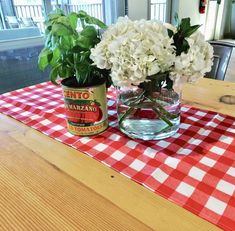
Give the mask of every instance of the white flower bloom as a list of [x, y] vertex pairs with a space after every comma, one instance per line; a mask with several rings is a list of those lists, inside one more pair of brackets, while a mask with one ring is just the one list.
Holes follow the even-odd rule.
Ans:
[[200, 78], [202, 78], [206, 72], [208, 72], [211, 70], [213, 53], [213, 49], [211, 45], [205, 41], [203, 35], [199, 32], [195, 32], [188, 38], [186, 38], [190, 47], [187, 53], [181, 53], [181, 55], [175, 57], [175, 62], [174, 66], [171, 71], [171, 79], [173, 80], [174, 84], [174, 88], [181, 88], [180, 84], [181, 85], [182, 85], [186, 82], [194, 82]]
[[109, 27], [104, 33], [101, 41], [95, 48], [91, 50], [91, 55], [90, 57], [99, 68], [111, 69], [111, 76], [115, 85], [120, 86], [127, 86], [137, 85], [145, 81], [148, 75], [152, 75], [169, 70], [173, 63], [175, 55], [174, 48], [172, 45], [173, 41], [167, 34], [167, 29], [161, 24], [159, 22], [142, 20], [138, 21], [131, 21], [128, 17], [119, 18], [117, 23]]
[[171, 24], [167, 23], [164, 23], [164, 26], [168, 29], [172, 31], [174, 33], [178, 32], [177, 31], [177, 28]]

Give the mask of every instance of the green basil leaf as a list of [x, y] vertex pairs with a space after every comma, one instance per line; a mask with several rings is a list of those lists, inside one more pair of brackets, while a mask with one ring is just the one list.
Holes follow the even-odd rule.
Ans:
[[73, 34], [73, 31], [66, 25], [62, 23], [56, 23], [58, 24], [53, 24], [52, 27], [52, 34], [55, 35], [60, 36], [64, 36]]
[[56, 10], [50, 12], [47, 16], [45, 20], [45, 23], [49, 23], [49, 22], [57, 20], [59, 17], [64, 16], [64, 12], [60, 9], [59, 8], [55, 9]]
[[50, 33], [52, 29], [52, 23], [50, 22], [46, 23], [48, 22], [44, 22], [45, 29], [45, 33], [46, 35]]
[[51, 38], [52, 40], [52, 35], [50, 34], [48, 34], [46, 38], [45, 44], [45, 48], [46, 47], [50, 48], [52, 45]]
[[58, 77], [59, 66], [60, 68], [61, 64], [60, 64], [59, 64], [54, 67], [52, 69], [49, 76], [50, 79], [53, 84], [58, 85], [58, 82], [57, 84], [56, 80]]
[[63, 16], [59, 17], [56, 21], [56, 23], [61, 24], [62, 24], [67, 27], [70, 27], [71, 26], [69, 18], [66, 16]]
[[80, 62], [77, 64], [76, 73], [76, 78], [79, 84], [89, 83], [87, 82], [89, 82], [89, 78], [88, 80], [90, 73], [90, 66], [88, 62], [84, 61], [85, 62]]
[[89, 15], [85, 12], [86, 11], [80, 10], [78, 13], [78, 17], [80, 18], [84, 18], [83, 19]]
[[77, 45], [73, 47], [71, 51], [74, 53], [79, 53], [83, 51], [86, 51], [88, 49], [83, 48], [78, 45]]
[[77, 13], [73, 12], [71, 13], [67, 16], [70, 22], [71, 27], [75, 30], [76, 30], [77, 26], [78, 17]]
[[73, 76], [74, 71], [73, 68], [63, 65], [59, 67], [58, 70], [58, 75], [62, 78], [67, 78]]
[[106, 29], [107, 28], [106, 24], [103, 23], [103, 22], [96, 18], [91, 16], [87, 16], [85, 19], [86, 23], [91, 24], [97, 25], [99, 27], [103, 29]]
[[57, 46], [52, 52], [53, 55], [51, 61], [50, 59], [50, 64], [51, 66], [55, 66], [59, 59], [60, 59], [61, 53], [59, 48]]
[[87, 26], [80, 32], [80, 36], [81, 35], [85, 37], [92, 38], [90, 39], [95, 39], [97, 36], [97, 30], [93, 27], [95, 26]]
[[60, 43], [59, 41], [60, 45], [60, 49], [65, 51], [71, 49], [72, 46], [73, 48], [73, 44], [77, 43], [76, 42], [74, 37], [70, 36], [62, 36], [64, 37], [60, 37]]
[[88, 49], [90, 49], [93, 45], [93, 40], [87, 37], [80, 35], [77, 40], [76, 42], [78, 43], [76, 44], [83, 48]]
[[44, 48], [40, 53], [39, 55], [38, 62], [39, 69], [42, 71], [44, 71], [47, 66], [48, 66], [50, 59], [50, 57], [52, 53], [48, 48]]
[[51, 16], [49, 13], [45, 20], [45, 24], [48, 25], [52, 24], [52, 23], [60, 17], [63, 16], [61, 14], [57, 14], [55, 15], [51, 14]]
[[[52, 67], [51, 71], [50, 76], [51, 81], [56, 84], [57, 75], [63, 78], [75, 75], [76, 74], [77, 78], [83, 85], [91, 82], [92, 76], [95, 79], [101, 75], [99, 71], [97, 71], [96, 75], [91, 75], [92, 70], [95, 74], [94, 67], [90, 58], [90, 48], [94, 47], [100, 40], [97, 27], [106, 28], [106, 26], [104, 23], [97, 19], [88, 15], [85, 11], [79, 11], [79, 13], [72, 12], [66, 16], [62, 10], [56, 10], [51, 13], [47, 17], [45, 22], [46, 28], [46, 32], [45, 34], [47, 39], [45, 45], [46, 51], [42, 52], [41, 56], [41, 60], [39, 59], [40, 66], [43, 71], [48, 64]], [[83, 26], [83, 30], [79, 34], [76, 29], [78, 20], [79, 18]]]

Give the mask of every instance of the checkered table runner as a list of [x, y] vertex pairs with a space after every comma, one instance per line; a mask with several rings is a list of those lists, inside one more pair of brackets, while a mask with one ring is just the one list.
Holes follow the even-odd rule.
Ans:
[[111, 89], [108, 94], [109, 118], [109, 128], [103, 133], [94, 137], [77, 137], [67, 132], [64, 113], [63, 100], [61, 88], [55, 86], [50, 83], [44, 83], [29, 87], [5, 94], [0, 96], [0, 112], [4, 113], [53, 138], [87, 154], [135, 181], [143, 185], [158, 194], [172, 201], [203, 218], [226, 230], [235, 230], [235, 118], [209, 111], [201, 110], [183, 105], [181, 123], [179, 132], [173, 137], [158, 141], [150, 141], [132, 140], [121, 133], [118, 128], [116, 112], [115, 99]]

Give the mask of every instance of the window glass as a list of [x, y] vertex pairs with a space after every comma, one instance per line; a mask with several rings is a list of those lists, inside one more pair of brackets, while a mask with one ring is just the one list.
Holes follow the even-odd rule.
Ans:
[[[27, 27], [32, 27], [36, 26], [43, 35], [44, 31], [44, 27], [43, 23], [45, 19], [45, 15], [55, 8], [59, 8], [63, 9], [66, 14], [72, 12], [77, 12], [80, 10], [84, 10], [89, 14], [99, 19], [109, 25], [109, 24], [114, 23], [119, 16], [124, 16], [127, 9], [127, 0], [7, 0], [3, 1], [0, 1], [0, 29], [7, 29]], [[7, 4], [3, 3], [6, 2]]]
[[151, 0], [150, 7], [150, 15], [151, 19], [154, 19], [164, 22], [168, 21], [167, 16], [167, 5], [169, 1], [165, 0]]
[[27, 27], [34, 27], [34, 26], [38, 27], [41, 33], [45, 32], [44, 31], [44, 27], [43, 23], [45, 18], [45, 14], [49, 13], [53, 9], [57, 7], [63, 9], [66, 14], [72, 12], [77, 12], [80, 10], [84, 10], [89, 14], [101, 20], [101, 21], [105, 21], [104, 14], [104, 0], [50, 0], [52, 1], [44, 0], [7, 0], [7, 4], [3, 4], [0, 0], [0, 29], [7, 29]]
[[16, 16], [19, 23], [19, 26], [20, 28], [31, 27], [37, 26], [39, 28], [40, 32], [44, 32], [44, 28], [43, 24], [44, 18], [44, 11], [43, 7], [42, 0], [13, 0], [13, 5], [15, 13], [15, 17]]
[[57, 7], [58, 7], [64, 10], [66, 14], [67, 13], [74, 12], [78, 12], [79, 10], [83, 10], [87, 12], [88, 14], [93, 16], [101, 20], [102, 21], [104, 21], [103, 6], [102, 0], [60, 0], [53, 0], [51, 1], [52, 5], [53, 10], [54, 9]]

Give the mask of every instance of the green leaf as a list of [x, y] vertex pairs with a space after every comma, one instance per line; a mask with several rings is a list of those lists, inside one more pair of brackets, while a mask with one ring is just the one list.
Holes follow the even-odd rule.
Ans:
[[40, 70], [42, 71], [46, 70], [45, 69], [48, 65], [49, 64], [52, 52], [47, 48], [44, 48], [40, 53], [38, 59], [38, 65]]
[[52, 27], [52, 34], [59, 36], [64, 36], [73, 34], [73, 31], [66, 25], [62, 23], [56, 23], [58, 24], [53, 24]]
[[58, 64], [54, 67], [53, 67], [50, 73], [49, 77], [52, 83], [56, 85], [58, 85], [58, 83], [56, 81], [57, 77], [58, 79], [58, 74], [59, 68], [61, 65], [62, 64]]
[[65, 65], [63, 65], [59, 67], [58, 70], [58, 75], [62, 78], [67, 78], [73, 76], [74, 71], [73, 68]]
[[99, 27], [103, 29], [106, 29], [107, 27], [107, 25], [103, 23], [103, 22], [96, 18], [89, 15], [84, 11], [82, 11], [82, 10], [78, 12], [78, 17], [82, 20], [80, 21], [85, 20], [86, 23], [89, 24], [97, 25]]
[[51, 36], [51, 48], [55, 48], [58, 47], [59, 37], [55, 35], [53, 36]]
[[54, 21], [55, 22], [59, 18], [62, 16], [64, 16], [64, 12], [60, 9], [57, 8], [56, 10], [50, 12], [47, 16], [44, 23], [46, 26], [52, 25]]
[[44, 23], [45, 27], [45, 35], [47, 35], [51, 32], [52, 28], [52, 24], [51, 23], [49, 24]]
[[184, 35], [186, 36], [184, 37], [190, 37], [193, 33], [197, 31], [201, 25], [196, 25], [192, 26], [186, 31]]
[[197, 31], [200, 26], [201, 25], [197, 25], [191, 26], [190, 23], [190, 18], [183, 18], [180, 23], [177, 27], [177, 31], [173, 36], [174, 43], [173, 44], [176, 48], [176, 54], [177, 56], [181, 54], [183, 52], [187, 53], [189, 48], [189, 45], [186, 39], [184, 39], [190, 36], [196, 31]]
[[83, 51], [86, 51], [88, 49], [83, 48], [78, 45], [77, 45], [73, 47], [71, 51], [71, 52], [75, 53], [79, 53]]
[[49, 33], [47, 37], [46, 36], [45, 47], [46, 47], [50, 48], [52, 45], [51, 41], [52, 37], [51, 33], [50, 35]]
[[71, 12], [68, 16], [69, 21], [71, 26], [75, 31], [77, 27], [78, 16], [77, 13], [73, 12]]
[[79, 84], [83, 84], [87, 83], [89, 84], [90, 69], [90, 66], [88, 62], [84, 61], [85, 62], [80, 62], [77, 64], [76, 73], [76, 78]]
[[180, 25], [180, 29], [183, 33], [189, 29], [190, 27], [190, 18], [183, 18], [181, 21]]
[[[46, 28], [46, 34], [45, 32], [46, 41], [44, 46], [46, 50], [42, 52], [41, 57], [39, 60], [40, 66], [43, 71], [48, 64], [52, 67], [50, 75], [51, 81], [56, 84], [57, 75], [63, 78], [76, 75], [78, 80], [81, 85], [87, 85], [88, 83], [97, 81], [101, 78], [104, 78], [102, 71], [94, 67], [90, 58], [90, 49], [100, 42], [100, 36], [98, 33], [97, 25], [102, 28], [106, 28], [106, 24], [95, 18], [90, 16], [84, 11], [79, 11], [79, 13], [73, 12], [67, 15], [61, 10], [58, 9], [48, 14], [45, 22]], [[76, 29], [78, 18], [82, 22], [83, 30], [79, 34]], [[90, 73], [96, 73], [94, 75]]]
[[89, 59], [87, 58], [89, 58], [91, 53], [89, 49], [88, 51], [85, 51], [80, 53], [82, 60], [82, 61], [87, 60]]
[[71, 24], [69, 19], [68, 16], [63, 16], [59, 17], [56, 21], [56, 23], [61, 24], [62, 24], [67, 27], [71, 29]]
[[174, 32], [172, 30], [168, 29], [167, 28], [168, 36], [171, 38], [174, 34]]
[[93, 43], [92, 39], [89, 38], [84, 36], [80, 35], [77, 40], [76, 42], [77, 44], [78, 45], [83, 48], [88, 49], [92, 48], [93, 47]]
[[84, 18], [83, 19], [89, 15], [85, 12], [86, 11], [80, 10], [78, 13], [78, 17], [80, 18]]
[[80, 36], [81, 35], [85, 37], [88, 37], [93, 39], [97, 37], [97, 32], [95, 28], [93, 27], [95, 26], [87, 26], [80, 32]]
[[100, 40], [98, 40], [97, 36], [97, 32], [95, 28], [92, 26], [86, 26], [80, 33], [78, 38], [76, 42], [76, 44], [85, 49], [89, 49], [95, 46]]
[[69, 50], [70, 48], [70, 36], [61, 36], [59, 39], [59, 47], [64, 50]]
[[183, 52], [187, 53], [188, 49], [189, 49], [189, 45], [187, 41], [187, 40], [184, 39], [182, 45], [181, 52]]
[[50, 59], [50, 64], [51, 66], [55, 66], [59, 59], [61, 55], [60, 49], [57, 47], [52, 51], [52, 56], [53, 54], [51, 61]]
[[91, 24], [97, 25], [99, 27], [103, 29], [106, 29], [107, 27], [107, 25], [103, 23], [103, 22], [98, 19], [94, 17], [88, 16], [90, 17], [86, 17], [85, 19], [86, 23]]

